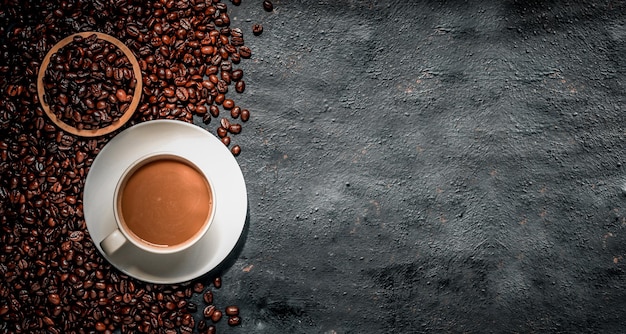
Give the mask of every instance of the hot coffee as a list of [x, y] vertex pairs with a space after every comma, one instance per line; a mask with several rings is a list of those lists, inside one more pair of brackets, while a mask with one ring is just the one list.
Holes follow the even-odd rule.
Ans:
[[152, 246], [163, 247], [169, 247], [181, 245], [197, 236], [209, 222], [209, 216], [212, 210], [213, 202], [212, 193], [208, 181], [198, 169], [179, 157], [173, 156], [155, 156], [144, 161], [130, 171], [122, 182], [118, 192], [117, 205], [121, 226], [133, 237]]

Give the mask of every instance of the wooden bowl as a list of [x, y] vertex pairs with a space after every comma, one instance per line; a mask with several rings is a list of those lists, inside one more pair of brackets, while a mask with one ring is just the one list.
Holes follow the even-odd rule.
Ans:
[[[135, 111], [141, 99], [142, 87], [142, 78], [139, 63], [127, 46], [117, 39], [109, 35], [97, 32], [81, 32], [69, 36], [60, 41], [51, 48], [42, 62], [38, 73], [37, 84], [37, 89], [39, 100], [45, 112], [52, 121], [60, 128], [65, 131], [79, 136], [90, 137], [102, 136], [118, 129], [126, 123], [131, 117]], [[125, 55], [132, 65], [134, 76], [137, 81], [131, 103], [126, 112], [117, 120], [105, 127], [94, 129], [79, 129], [64, 122], [60, 119], [51, 111], [49, 106], [44, 99], [45, 90], [43, 80], [46, 70], [49, 65], [51, 56], [59, 50], [73, 41], [74, 37], [79, 36], [86, 38], [96, 33], [98, 38], [111, 43], [120, 49]]]

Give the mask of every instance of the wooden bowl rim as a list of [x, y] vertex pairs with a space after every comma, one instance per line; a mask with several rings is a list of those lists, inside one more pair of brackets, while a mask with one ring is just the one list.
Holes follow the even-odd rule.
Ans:
[[[38, 97], [41, 105], [48, 117], [60, 128], [65, 131], [78, 136], [89, 137], [101, 136], [117, 130], [130, 120], [140, 101], [142, 92], [142, 79], [141, 70], [138, 61], [128, 47], [119, 40], [114, 37], [104, 33], [88, 31], [89, 32], [82, 32], [71, 35], [61, 40], [50, 49], [43, 60], [39, 69], [37, 81], [37, 87]], [[72, 42], [76, 36], [81, 36], [85, 38], [95, 34], [100, 39], [107, 41], [119, 48], [126, 56], [132, 64], [134, 76], [137, 81], [131, 103], [127, 111], [117, 120], [108, 126], [103, 128], [93, 129], [79, 129], [64, 122], [55, 115], [50, 109], [49, 105], [45, 102], [44, 97], [45, 91], [43, 81], [44, 76], [52, 55], [65, 46]]]

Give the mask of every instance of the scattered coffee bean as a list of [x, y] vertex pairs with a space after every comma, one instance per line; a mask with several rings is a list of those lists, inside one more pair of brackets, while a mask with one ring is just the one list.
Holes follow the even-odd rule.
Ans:
[[246, 58], [250, 58], [252, 53], [250, 48], [246, 46], [241, 46], [239, 49], [239, 53], [241, 57]]
[[233, 316], [228, 318], [228, 325], [232, 326], [236, 326], [240, 325], [241, 321], [241, 318], [238, 316]]
[[219, 277], [215, 277], [213, 283], [216, 289], [217, 287], [217, 289], [221, 288], [221, 283], [222, 285], [221, 278], [221, 277], [217, 276]]
[[217, 134], [219, 138], [223, 138], [223, 137], [227, 136], [227, 129], [221, 126], [217, 128]]
[[239, 307], [234, 305], [233, 305], [226, 307], [225, 311], [226, 315], [231, 316], [239, 315]]
[[223, 315], [222, 311], [216, 309], [212, 314], [210, 317], [212, 322], [216, 323], [220, 321]]
[[203, 294], [203, 299], [205, 303], [210, 305], [211, 304], [213, 303], [213, 295], [212, 291], [208, 290]]
[[240, 116], [241, 112], [241, 108], [238, 106], [236, 106], [232, 108], [230, 112], [232, 118], [236, 119]]
[[263, 30], [263, 26], [260, 24], [254, 24], [252, 27], [252, 31], [254, 35], [258, 36], [262, 34]]
[[239, 145], [236, 145], [231, 148], [231, 152], [234, 156], [238, 156], [241, 152], [241, 149]]
[[242, 128], [241, 124], [231, 123], [228, 129], [228, 131], [234, 134], [239, 134], [241, 132]]
[[245, 122], [247, 122], [249, 120], [250, 114], [249, 110], [247, 109], [243, 109], [241, 112], [241, 120]]
[[196, 304], [193, 302], [188, 302], [187, 305], [186, 309], [188, 312], [193, 314], [193, 313], [197, 312], [198, 308]]
[[225, 95], [222, 93], [218, 93], [214, 100], [215, 103], [218, 104], [222, 104], [225, 99]]
[[207, 107], [203, 105], [200, 105], [195, 107], [195, 113], [200, 116], [204, 116], [207, 112], [208, 111]]
[[[233, 100], [231, 99], [225, 99], [222, 105], [224, 109], [231, 110], [234, 106], [235, 105]], [[242, 82], [241, 80], [240, 82]]]
[[269, 12], [273, 11], [273, 6], [272, 2], [268, 0], [264, 0], [263, 3], [263, 7], [265, 11]]
[[219, 109], [216, 105], [212, 105], [209, 107], [209, 111], [212, 116], [217, 118], [219, 115]]
[[206, 328], [207, 330], [207, 324], [206, 320], [203, 319], [198, 322], [197, 327], [198, 331], [203, 332]]
[[194, 284], [194, 288], [193, 288], [195, 293], [201, 293], [204, 289], [204, 284], [201, 282], [197, 282]]
[[229, 129], [230, 127], [230, 121], [226, 118], [222, 118], [220, 121], [221, 128], [222, 127], [226, 129]]
[[233, 71], [231, 77], [234, 81], [238, 81], [242, 79], [244, 74], [242, 70], [240, 69], [238, 69]]
[[243, 93], [245, 89], [245, 82], [242, 80], [236, 82], [235, 87], [237, 93]]

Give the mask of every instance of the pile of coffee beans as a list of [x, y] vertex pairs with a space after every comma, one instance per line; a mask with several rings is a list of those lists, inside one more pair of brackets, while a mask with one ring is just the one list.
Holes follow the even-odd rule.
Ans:
[[[141, 19], [121, 21], [111, 31], [134, 50], [136, 50], [143, 75], [143, 98], [139, 108], [142, 119], [163, 118], [172, 118], [192, 121], [194, 116], [200, 117], [204, 123], [208, 124], [226, 110], [231, 110], [236, 107], [240, 109], [233, 98], [226, 97], [233, 92], [242, 93], [246, 90], [243, 71], [235, 67], [242, 59], [251, 57], [252, 51], [244, 42], [243, 31], [238, 28], [231, 28], [226, 4], [218, 1], [169, 1], [154, 3], [152, 17], [146, 17], [142, 12]], [[230, 146], [232, 136], [238, 133], [227, 129], [227, 133], [217, 132], [225, 146]], [[249, 111], [246, 118], [239, 118], [232, 114], [230, 122], [239, 125], [234, 128], [241, 130], [241, 122], [246, 122], [249, 118]], [[234, 155], [239, 155], [240, 147], [233, 146], [231, 150]]]
[[61, 121], [80, 130], [104, 128], [119, 120], [121, 116], [127, 112], [132, 100], [137, 81], [134, 75], [132, 65], [129, 60], [120, 49], [107, 41], [98, 38], [95, 33], [86, 38], [79, 36], [74, 37], [72, 42], [59, 50], [50, 57], [50, 62], [43, 77], [44, 89], [44, 97], [52, 112]]
[[[130, 124], [161, 118], [204, 123], [213, 126], [224, 144], [237, 156], [242, 147], [232, 143], [250, 117], [250, 110], [237, 104], [233, 95], [245, 92], [244, 74], [236, 65], [253, 54], [245, 44], [242, 29], [231, 28], [227, 5], [219, 0], [161, 0], [149, 1], [127, 0], [5, 0], [0, 7], [0, 229], [0, 332], [19, 333], [82, 333], [86, 332], [159, 333], [214, 333], [221, 327], [239, 325], [242, 321], [239, 309], [232, 305], [220, 305], [212, 296], [222, 283], [220, 278], [206, 277], [176, 285], [162, 285], [145, 283], [121, 273], [104, 260], [95, 247], [86, 227], [83, 211], [83, 190], [85, 178], [96, 156], [115, 133], [95, 138], [76, 137], [60, 130], [46, 116], [38, 100], [36, 80], [41, 62], [50, 48], [62, 39], [78, 32], [95, 31], [112, 35], [128, 46], [140, 64], [143, 83], [142, 99]], [[49, 97], [49, 102], [60, 99], [58, 92]], [[123, 95], [115, 90], [117, 100], [124, 100]], [[90, 123], [81, 118], [80, 124]]]

